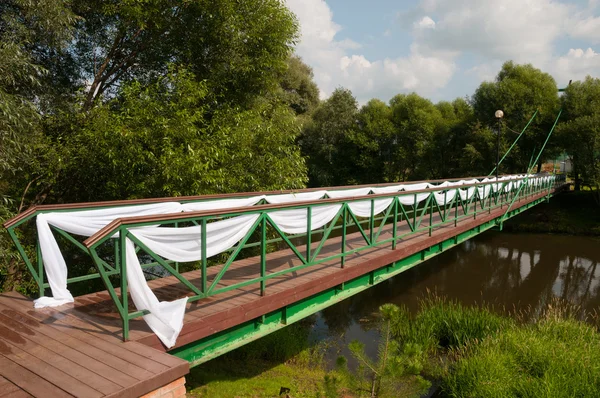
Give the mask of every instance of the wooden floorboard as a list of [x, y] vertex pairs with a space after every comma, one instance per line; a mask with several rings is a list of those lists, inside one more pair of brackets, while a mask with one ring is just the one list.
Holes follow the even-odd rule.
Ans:
[[[34, 309], [31, 300], [15, 292], [0, 294], [0, 396], [45, 396], [123, 397], [143, 395], [184, 375], [189, 371], [188, 363], [166, 353], [164, 347], [141, 318], [130, 322], [130, 341], [122, 342], [122, 322], [107, 291], [77, 297], [74, 303], [54, 308]], [[187, 304], [184, 326], [177, 342], [178, 347], [251, 320], [367, 273], [415, 253], [504, 213], [505, 209], [497, 209], [490, 214], [480, 213], [476, 219], [466, 218], [453, 225], [434, 228], [430, 237], [428, 231], [405, 236], [393, 251], [390, 244], [347, 255], [343, 269], [339, 258], [272, 278], [267, 282], [266, 295], [261, 297], [259, 282]], [[241, 281], [252, 279], [259, 275], [260, 257], [250, 257], [232, 263], [215, 288], [220, 289]], [[173, 277], [167, 277], [147, 282], [160, 300], [169, 300], [192, 295], [188, 288]], [[288, 248], [268, 254], [266, 265], [269, 274], [302, 264], [292, 250]], [[341, 252], [342, 237], [328, 238], [316, 259], [321, 259]], [[346, 250], [362, 247], [366, 244], [360, 231], [347, 235]], [[201, 286], [201, 274], [198, 269], [183, 274], [196, 286]], [[224, 265], [216, 265], [207, 270], [207, 278], [209, 286]], [[386, 225], [381, 229], [378, 242], [392, 237], [391, 225]], [[315, 233], [311, 247], [311, 256], [321, 243]], [[404, 221], [399, 228], [398, 235], [410, 232], [408, 224]], [[539, 195], [518, 203], [519, 206], [544, 195]], [[426, 216], [422, 221], [421, 227], [429, 226], [429, 220]], [[298, 245], [298, 251], [304, 255], [307, 247]], [[130, 310], [135, 310], [130, 299]], [[380, 231], [377, 224], [373, 232]]]
[[[124, 342], [116, 335], [90, 322], [78, 317], [72, 308], [61, 311], [54, 309], [34, 309], [31, 300], [15, 292], [0, 294], [0, 387], [5, 386], [10, 396], [58, 397], [62, 396], [93, 397], [138, 397], [188, 374], [189, 364], [185, 361], [137, 342]], [[0, 389], [0, 397], [6, 391]]]

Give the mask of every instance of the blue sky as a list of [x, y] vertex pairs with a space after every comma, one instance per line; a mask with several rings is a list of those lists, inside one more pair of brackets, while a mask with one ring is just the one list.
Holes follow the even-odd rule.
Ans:
[[530, 63], [553, 76], [562, 88], [570, 79], [577, 80], [589, 75], [600, 78], [600, 0], [559, 1], [555, 0], [429, 0], [407, 1], [375, 0], [285, 0], [286, 4], [297, 15], [302, 36], [295, 50], [312, 69], [323, 99], [329, 96], [334, 89], [341, 86], [351, 89], [362, 105], [373, 97], [387, 101], [397, 93], [415, 92], [434, 101], [450, 100], [472, 94], [481, 81], [493, 79], [504, 61], [511, 60], [520, 63]]

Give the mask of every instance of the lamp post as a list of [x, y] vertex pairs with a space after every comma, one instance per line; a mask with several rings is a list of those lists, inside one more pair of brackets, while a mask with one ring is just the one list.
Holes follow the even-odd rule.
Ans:
[[497, 151], [496, 166], [496, 181], [498, 180], [499, 172], [499, 148], [501, 129], [501, 121], [504, 115], [503, 111], [502, 110], [498, 110], [495, 112], [495, 116], [497, 120], [497, 128], [498, 126], [496, 147]]

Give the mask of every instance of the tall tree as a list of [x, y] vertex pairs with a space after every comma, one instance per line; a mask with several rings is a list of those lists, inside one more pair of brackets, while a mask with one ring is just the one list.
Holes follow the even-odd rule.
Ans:
[[221, 107], [210, 118], [206, 118], [206, 100], [209, 90], [205, 82], [199, 82], [188, 70], [171, 68], [169, 72], [150, 86], [135, 82], [125, 84], [115, 99], [105, 104], [96, 106], [88, 115], [79, 115], [87, 121], [69, 142], [69, 161], [54, 194], [66, 201], [91, 201], [117, 199], [285, 189], [303, 187], [306, 181], [306, 168], [294, 140], [299, 127], [291, 110], [281, 104], [274, 104], [264, 101], [247, 110], [226, 106]]
[[354, 178], [357, 183], [376, 183], [394, 180], [393, 167], [395, 161], [393, 157], [392, 144], [394, 133], [394, 126], [391, 120], [391, 109], [387, 104], [374, 98], [361, 108], [357, 116], [357, 127], [351, 131], [349, 137], [351, 145], [351, 152], [346, 161], [354, 165]]
[[135, 80], [147, 80], [166, 73], [168, 63], [185, 64], [198, 79], [207, 81], [209, 87], [217, 96], [240, 105], [252, 100], [253, 96], [263, 94], [277, 85], [276, 79], [285, 69], [297, 32], [295, 16], [279, 0], [250, 0], [242, 2], [235, 0], [201, 0], [182, 2], [174, 0], [151, 0], [141, 3], [135, 0], [80, 0], [73, 3], [74, 11], [83, 18], [77, 27], [76, 39], [72, 46], [80, 81], [89, 81], [89, 86], [82, 109], [89, 110], [97, 100], [124, 82]]
[[312, 68], [304, 63], [298, 55], [293, 55], [288, 59], [287, 68], [280, 80], [281, 93], [279, 94], [283, 102], [287, 104], [298, 115], [309, 115], [319, 104], [319, 90], [313, 79], [313, 73]]
[[352, 130], [356, 128], [358, 107], [357, 101], [349, 90], [338, 87], [331, 96], [318, 107], [313, 114], [312, 121], [306, 125], [300, 139], [303, 154], [308, 157], [307, 161], [310, 185], [315, 186], [323, 186], [342, 185], [352, 179], [351, 168], [347, 158], [349, 139]]
[[[21, 198], [23, 191], [49, 170], [46, 163], [52, 160], [52, 148], [42, 134], [40, 127], [40, 116], [38, 107], [44, 96], [46, 89], [43, 83], [50, 73], [39, 62], [37, 53], [58, 51], [68, 43], [75, 17], [63, 2], [53, 2], [42, 0], [5, 0], [0, 3], [0, 223], [14, 215], [22, 205]], [[22, 291], [33, 285], [32, 280], [23, 263], [19, 262], [19, 256], [5, 230], [0, 229], [0, 291], [18, 288]]]
[[441, 118], [441, 113], [430, 101], [414, 93], [407, 95], [400, 94], [392, 98], [390, 102], [392, 113], [392, 120], [395, 130], [395, 136], [392, 144], [394, 163], [393, 174], [395, 180], [426, 178], [431, 175], [430, 165], [426, 156], [430, 151], [434, 138], [435, 130]]
[[600, 79], [588, 77], [583, 81], [578, 81], [568, 86], [561, 99], [564, 111], [564, 122], [559, 127], [559, 135], [561, 143], [572, 157], [576, 182], [576, 189], [579, 189], [579, 180], [583, 179], [590, 184], [596, 186], [596, 200], [600, 206]]
[[[504, 127], [503, 141], [509, 143], [516, 137], [511, 131], [520, 131], [527, 123], [537, 109], [539, 114], [503, 164], [503, 171], [512, 172], [524, 172], [535, 149], [539, 151], [556, 117], [559, 106], [559, 101], [556, 83], [552, 77], [529, 64], [519, 66], [511, 61], [504, 63], [494, 82], [485, 82], [480, 85], [473, 96], [472, 101], [476, 117], [485, 125], [494, 128], [496, 121], [494, 115], [495, 111], [499, 109], [504, 111]], [[553, 151], [553, 141], [546, 149], [546, 156]], [[538, 172], [545, 157], [541, 155], [538, 167]], [[494, 167], [490, 164], [490, 170]]]

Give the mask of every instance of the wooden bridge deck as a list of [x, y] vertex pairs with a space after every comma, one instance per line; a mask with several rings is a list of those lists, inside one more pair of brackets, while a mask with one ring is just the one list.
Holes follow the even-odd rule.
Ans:
[[[34, 309], [31, 300], [17, 293], [0, 294], [0, 396], [78, 396], [91, 397], [114, 396], [139, 396], [178, 378], [189, 372], [188, 362], [165, 353], [165, 348], [141, 318], [130, 322], [130, 342], [121, 342], [121, 321], [107, 292], [102, 292], [76, 297], [75, 303], [55, 308]], [[430, 238], [427, 231], [412, 235], [399, 242], [395, 251], [389, 246], [368, 249], [356, 254], [348, 255], [343, 270], [339, 259], [300, 270], [291, 274], [282, 275], [268, 281], [265, 296], [261, 296], [258, 284], [251, 285], [192, 303], [188, 303], [182, 331], [177, 341], [179, 347], [261, 316], [284, 306], [298, 301], [418, 252], [504, 214], [506, 208], [478, 214], [476, 219], [466, 218], [453, 225], [434, 228]], [[259, 276], [260, 257], [253, 257], [234, 262], [221, 280], [220, 287]], [[160, 300], [171, 300], [191, 294], [189, 290], [172, 276], [150, 281], [149, 285]], [[273, 272], [301, 264], [293, 253], [288, 249], [268, 254], [267, 271]], [[340, 252], [341, 238], [329, 238], [320, 253], [321, 258]], [[359, 232], [347, 236], [347, 248], [353, 248], [365, 243]], [[194, 284], [200, 283], [200, 271], [191, 271], [183, 275]], [[516, 209], [545, 195], [541, 194], [514, 203]], [[215, 266], [208, 269], [209, 283], [223, 266]], [[378, 240], [391, 237], [391, 227], [386, 225]], [[398, 233], [407, 232], [409, 226], [403, 226]], [[428, 220], [424, 219], [422, 226], [427, 226]]]

